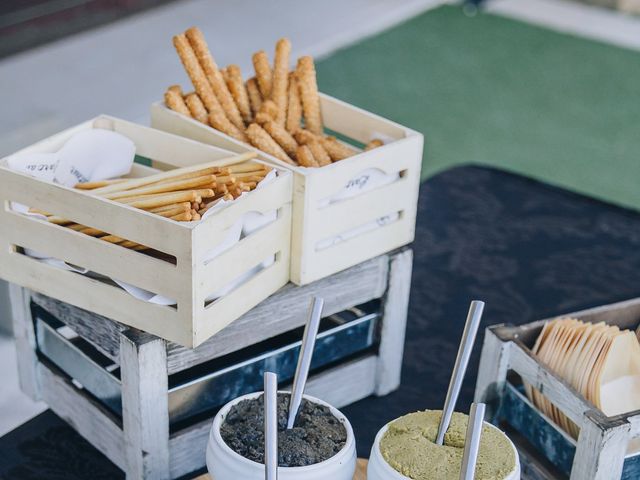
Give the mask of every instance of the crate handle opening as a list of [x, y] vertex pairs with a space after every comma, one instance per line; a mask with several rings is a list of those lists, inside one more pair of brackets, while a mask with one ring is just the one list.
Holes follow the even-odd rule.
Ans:
[[385, 228], [400, 221], [405, 217], [405, 210], [399, 210], [401, 211], [392, 212], [382, 216], [370, 222], [353, 227], [345, 231], [331, 237], [326, 238], [319, 241], [315, 244], [315, 251], [318, 252], [331, 248], [351, 240], [379, 229]]

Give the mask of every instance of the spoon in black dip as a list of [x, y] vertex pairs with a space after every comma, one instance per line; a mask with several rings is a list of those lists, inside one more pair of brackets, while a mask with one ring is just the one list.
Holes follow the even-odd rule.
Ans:
[[308, 321], [305, 327], [302, 343], [300, 351], [291, 394], [290, 398], [289, 411], [287, 425], [287, 430], [292, 429], [295, 423], [302, 400], [314, 350], [317, 335], [320, 323], [324, 301], [321, 297], [313, 297]]

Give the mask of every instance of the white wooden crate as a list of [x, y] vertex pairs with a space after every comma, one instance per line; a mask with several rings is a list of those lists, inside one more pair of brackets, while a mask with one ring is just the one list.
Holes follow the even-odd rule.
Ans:
[[[423, 145], [423, 136], [417, 132], [321, 93], [321, 104], [325, 128], [363, 144], [375, 137], [382, 137], [389, 141], [383, 146], [321, 168], [293, 167], [269, 155], [265, 155], [269, 162], [294, 171], [291, 273], [291, 279], [295, 284], [304, 285], [411, 242], [414, 238]], [[238, 141], [208, 126], [170, 110], [160, 101], [151, 106], [152, 127], [237, 152], [258, 151], [249, 145]], [[339, 191], [352, 181], [357, 181], [367, 169], [378, 169], [387, 174], [401, 173], [397, 181], [325, 207], [319, 205], [320, 201]], [[361, 226], [385, 216], [400, 213], [397, 220], [321, 250], [317, 248], [318, 242], [337, 236], [352, 228]]]
[[[15, 283], [188, 347], [197, 346], [259, 303], [286, 283], [289, 276], [292, 176], [288, 171], [278, 169], [278, 175], [273, 182], [244, 196], [219, 212], [198, 223], [178, 222], [77, 190], [43, 181], [9, 169], [5, 158], [0, 163], [0, 277]], [[209, 162], [230, 157], [228, 151], [107, 116], [101, 116], [42, 141], [20, 152], [55, 152], [74, 134], [85, 129], [104, 128], [116, 131], [130, 138], [136, 144], [136, 154], [173, 168]], [[175, 258], [175, 263], [150, 256], [32, 217], [25, 216], [11, 210], [10, 201], [22, 203], [150, 247]], [[111, 282], [64, 270], [41, 262], [23, 254], [21, 246], [97, 273], [176, 300], [176, 306], [162, 306], [139, 300]], [[227, 231], [246, 212], [268, 213], [275, 210], [278, 214], [275, 221], [244, 238], [231, 248], [207, 263], [203, 262], [205, 253], [224, 239]], [[227, 294], [205, 305], [206, 297], [274, 255], [276, 261]], [[132, 175], [150, 174], [151, 169], [135, 164]]]

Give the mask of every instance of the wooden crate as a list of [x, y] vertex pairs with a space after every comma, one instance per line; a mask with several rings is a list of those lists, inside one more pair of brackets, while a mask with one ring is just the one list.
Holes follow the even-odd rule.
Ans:
[[[640, 477], [640, 453], [626, 454], [630, 440], [640, 438], [640, 411], [609, 417], [604, 414], [561, 378], [538, 361], [531, 349], [544, 324], [551, 318], [517, 327], [498, 325], [487, 328], [476, 388], [475, 402], [488, 402], [494, 408], [493, 415], [496, 421], [506, 423], [527, 441], [527, 448], [534, 447], [540, 455], [558, 471], [569, 476], [571, 480], [593, 480], [636, 479]], [[573, 318], [596, 323], [601, 321], [618, 326], [622, 329], [635, 329], [640, 322], [640, 299], [627, 301], [567, 314]], [[581, 429], [577, 442], [570, 437], [537, 409], [515, 385], [507, 379], [510, 372], [517, 374], [521, 379], [540, 391]], [[559, 477], [545, 475], [546, 467], [537, 464], [534, 456], [528, 453], [524, 456], [532, 461], [530, 467], [523, 463], [523, 472], [529, 470], [536, 480], [549, 480]]]
[[[0, 197], [3, 207], [0, 211], [0, 276], [7, 280], [188, 347], [196, 346], [219, 331], [283, 286], [289, 279], [292, 180], [290, 172], [279, 170], [278, 177], [263, 188], [255, 190], [205, 220], [196, 223], [178, 222], [83, 192], [37, 179], [8, 169], [5, 160], [0, 165]], [[104, 128], [124, 134], [136, 144], [136, 154], [172, 167], [181, 167], [228, 158], [230, 153], [221, 149], [114, 118], [102, 116], [51, 137], [20, 152], [52, 152], [60, 148], [66, 140], [79, 131], [94, 128]], [[173, 263], [94, 238], [34, 217], [28, 217], [12, 211], [9, 206], [10, 201], [16, 201], [153, 248], [175, 258]], [[111, 282], [64, 270], [41, 262], [22, 253], [22, 246], [97, 273], [176, 300], [177, 306], [163, 306], [139, 300]], [[224, 239], [229, 228], [246, 212], [271, 212], [276, 210], [277, 220], [244, 238], [231, 248], [207, 263], [203, 260], [207, 252]], [[229, 293], [205, 305], [206, 297], [274, 255], [276, 261]], [[147, 175], [150, 169], [135, 164], [133, 175]]]
[[[370, 395], [385, 395], [399, 388], [412, 269], [412, 250], [405, 248], [387, 255], [380, 256], [303, 287], [288, 285], [197, 348], [190, 349], [122, 325], [100, 316], [33, 293], [16, 285], [9, 285], [17, 351], [20, 386], [33, 400], [41, 400], [112, 461], [126, 472], [128, 479], [137, 480], [180, 478], [205, 467], [205, 454], [212, 417], [197, 419], [191, 424], [178, 429], [170, 429], [168, 383], [169, 375], [182, 375], [190, 369], [200, 369], [204, 364], [304, 325], [311, 296], [322, 296], [325, 300], [323, 315], [328, 316], [376, 299], [380, 300], [380, 326], [378, 347], [348, 358], [310, 376], [306, 392], [339, 408]], [[121, 368], [122, 392], [122, 415], [118, 417], [38, 353], [32, 303], [36, 304], [72, 329]]]
[[[291, 273], [291, 280], [301, 286], [413, 241], [414, 235], [424, 136], [417, 132], [328, 96], [321, 94], [321, 103], [324, 122], [327, 129], [360, 143], [366, 143], [372, 138], [381, 136], [390, 141], [382, 147], [366, 152], [322, 168], [293, 167], [267, 154], [269, 162], [294, 171]], [[238, 152], [243, 152], [255, 149], [212, 128], [175, 112], [159, 102], [151, 106], [152, 127]], [[401, 173], [398, 180], [354, 197], [321, 207], [319, 203], [352, 182], [359, 181], [367, 169], [377, 169], [387, 174]], [[400, 214], [397, 220], [326, 248], [318, 249], [316, 244], [339, 235], [352, 228], [362, 226], [396, 212]]]

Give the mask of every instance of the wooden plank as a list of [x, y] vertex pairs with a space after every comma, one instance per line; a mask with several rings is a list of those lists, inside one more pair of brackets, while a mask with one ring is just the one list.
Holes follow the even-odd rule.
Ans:
[[303, 325], [306, 320], [309, 298], [319, 295], [325, 299], [324, 314], [329, 315], [382, 296], [387, 287], [388, 255], [383, 255], [322, 280], [300, 288], [289, 284], [195, 349], [190, 349], [174, 343], [168, 343], [168, 370], [170, 374], [186, 369], [203, 362], [232, 352]]
[[[366, 357], [349, 362], [311, 377], [307, 385], [306, 393], [326, 401], [337, 408], [350, 404], [372, 394], [375, 388], [375, 375], [377, 363], [377, 358], [371, 355]], [[208, 419], [172, 435], [170, 439], [170, 454], [171, 478], [177, 478], [188, 474], [205, 466], [205, 453], [212, 420]]]
[[390, 257], [388, 288], [383, 300], [381, 339], [378, 355], [378, 361], [376, 379], [376, 395], [383, 396], [397, 389], [400, 384], [406, 327], [411, 281], [413, 254], [412, 249], [407, 249]]
[[166, 480], [170, 479], [169, 466], [169, 426], [168, 403], [168, 377], [166, 367], [166, 348], [163, 339], [147, 337], [146, 341], [142, 341], [134, 335], [132, 339], [126, 331], [121, 337], [121, 348], [122, 410], [127, 480], [148, 479]]
[[63, 374], [53, 367], [49, 367], [42, 363], [38, 363], [38, 372], [41, 388], [41, 398], [52, 410], [117, 466], [124, 469], [125, 463], [124, 441], [122, 429], [115, 418], [100, 404], [83, 391], [79, 390], [63, 377]]
[[9, 296], [13, 325], [13, 332], [15, 339], [18, 373], [20, 387], [22, 391], [35, 401], [40, 399], [37, 371], [38, 359], [36, 353], [36, 342], [33, 319], [31, 315], [30, 296], [27, 290], [15, 284], [9, 283]]
[[[494, 328], [488, 328], [485, 332], [485, 336], [484, 340], [476, 385], [475, 396], [474, 401], [478, 403], [486, 403], [489, 408], [493, 408], [493, 402], [502, 397], [506, 383], [507, 375], [509, 367], [509, 357], [511, 342], [503, 342], [494, 332]], [[487, 418], [492, 418], [494, 412], [490, 411]]]
[[[577, 425], [583, 424], [583, 413], [596, 408], [565, 381], [545, 366], [537, 362], [536, 358], [524, 346], [516, 341], [511, 345], [509, 353], [509, 368], [515, 371], [528, 383], [534, 388], [540, 390], [555, 405]], [[600, 413], [602, 419], [607, 418]]]
[[603, 428], [599, 423], [601, 415], [599, 412], [587, 411], [584, 416], [584, 420], [579, 424], [581, 428], [571, 473], [570, 480], [577, 480], [587, 479], [592, 480], [603, 480], [620, 479], [623, 469], [624, 461], [629, 439], [629, 424], [625, 421], [621, 421], [618, 425], [607, 428]]
[[108, 318], [77, 307], [36, 292], [31, 292], [31, 300], [53, 316], [70, 327], [79, 335], [87, 340], [101, 352], [115, 362], [119, 364], [120, 338], [120, 332], [129, 328]]

